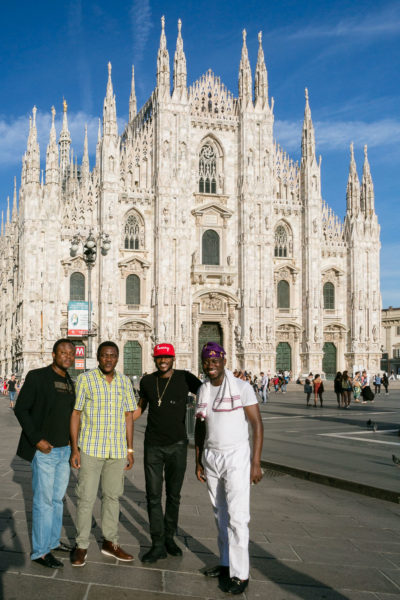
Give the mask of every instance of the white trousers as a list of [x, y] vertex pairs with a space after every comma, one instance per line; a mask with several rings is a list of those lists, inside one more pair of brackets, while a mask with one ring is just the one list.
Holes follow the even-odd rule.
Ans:
[[238, 448], [227, 452], [222, 452], [208, 449], [204, 451], [203, 462], [208, 489], [218, 530], [218, 543], [220, 555], [220, 564], [230, 568], [230, 577], [237, 577], [242, 580], [249, 579], [249, 557], [248, 546], [249, 542], [250, 500], [250, 448], [248, 442]]

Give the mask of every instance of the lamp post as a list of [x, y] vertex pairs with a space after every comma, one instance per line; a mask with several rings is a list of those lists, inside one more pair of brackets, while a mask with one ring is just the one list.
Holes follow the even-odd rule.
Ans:
[[111, 246], [111, 241], [108, 234], [100, 233], [96, 238], [90, 229], [89, 236], [85, 239], [78, 234], [74, 235], [71, 241], [70, 250], [70, 255], [73, 257], [77, 255], [81, 242], [83, 245], [83, 258], [87, 267], [88, 275], [88, 348], [87, 357], [92, 359], [92, 338], [93, 334], [92, 330], [91, 307], [91, 273], [96, 261], [98, 244], [100, 243], [101, 253], [104, 257], [107, 254]]

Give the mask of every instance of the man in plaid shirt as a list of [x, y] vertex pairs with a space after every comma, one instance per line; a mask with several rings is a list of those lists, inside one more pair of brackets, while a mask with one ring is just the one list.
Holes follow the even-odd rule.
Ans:
[[123, 492], [124, 482], [123, 471], [131, 469], [134, 463], [133, 450], [133, 424], [132, 413], [137, 407], [132, 385], [128, 377], [115, 371], [119, 356], [118, 346], [113, 342], [108, 341], [100, 344], [97, 352], [98, 368], [80, 375], [77, 381], [76, 402], [71, 418], [70, 430], [71, 442], [71, 466], [80, 470], [76, 492], [78, 497], [76, 526], [77, 530], [76, 545], [71, 557], [72, 566], [85, 566], [90, 534], [93, 508], [101, 477], [102, 495], [102, 530], [104, 538], [101, 552], [122, 561], [133, 561], [133, 556], [125, 552], [118, 544], [119, 498]]

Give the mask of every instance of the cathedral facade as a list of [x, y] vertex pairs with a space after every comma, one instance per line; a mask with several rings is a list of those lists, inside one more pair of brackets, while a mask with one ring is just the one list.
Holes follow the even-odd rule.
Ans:
[[120, 344], [120, 369], [131, 376], [152, 370], [152, 347], [156, 342], [168, 341], [175, 345], [178, 367], [199, 371], [199, 348], [209, 339], [219, 340], [226, 347], [228, 366], [252, 371], [286, 369], [295, 373], [322, 372], [328, 375], [357, 365], [374, 372], [379, 369], [381, 302], [379, 276], [380, 230], [374, 206], [374, 191], [366, 150], [361, 184], [358, 178], [352, 147], [347, 188], [347, 209], [342, 222], [321, 198], [321, 160], [316, 157], [314, 131], [307, 90], [301, 144], [301, 164], [295, 163], [274, 139], [274, 104], [269, 95], [261, 35], [253, 84], [244, 31], [240, 64], [238, 97], [234, 97], [210, 70], [188, 88], [185, 56], [179, 21], [171, 87], [169, 53], [162, 19], [156, 87], [145, 105], [137, 112], [133, 70], [128, 123], [120, 136], [110, 66], [94, 167], [90, 169], [86, 134], [81, 165], [73, 156], [65, 102], [62, 128], [58, 141], [53, 118], [45, 160], [45, 175], [42, 179], [34, 107], [18, 191], [15, 183], [12, 210], [8, 209], [0, 240], [0, 376], [25, 373], [49, 361], [54, 340], [67, 334], [68, 300], [88, 300], [88, 273], [81, 247], [74, 257], [69, 251], [74, 236], [110, 236], [110, 250], [104, 257], [99, 249], [91, 274], [92, 328], [93, 346], [109, 338]]

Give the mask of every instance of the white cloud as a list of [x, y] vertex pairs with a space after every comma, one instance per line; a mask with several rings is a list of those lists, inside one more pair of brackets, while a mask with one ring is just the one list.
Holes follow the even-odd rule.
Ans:
[[[9, 121], [0, 117], [0, 164], [4, 167], [17, 165], [21, 165], [21, 160], [26, 148], [27, 141], [29, 130], [29, 115], [23, 115]], [[68, 113], [68, 126], [71, 136], [72, 141], [71, 146], [78, 157], [79, 162], [83, 152], [84, 130], [86, 123], [88, 128], [88, 136], [89, 154], [94, 155], [96, 147], [98, 130], [98, 118], [82, 111]], [[51, 123], [51, 118], [49, 113], [44, 113], [38, 110], [36, 118], [38, 137], [41, 155], [41, 162], [44, 164]], [[62, 126], [62, 111], [56, 117], [55, 125], [58, 136]], [[125, 123], [120, 119], [118, 119], [119, 130], [122, 131]]]
[[133, 46], [134, 54], [133, 58], [136, 65], [143, 59], [144, 51], [151, 29], [153, 25], [151, 17], [151, 8], [149, 0], [134, 0], [133, 4], [130, 11], [130, 15], [134, 42]]
[[331, 38], [343, 38], [347, 37], [355, 40], [361, 37], [370, 38], [392, 35], [396, 35], [400, 33], [400, 7], [398, 3], [394, 3], [383, 10], [381, 8], [376, 12], [370, 13], [363, 16], [358, 12], [356, 16], [351, 18], [343, 19], [332, 25], [311, 25], [297, 30], [289, 34], [289, 38], [294, 39]]
[[[356, 147], [362, 147], [365, 143], [370, 148], [378, 147], [397, 144], [400, 137], [400, 121], [392, 118], [388, 118], [372, 122], [356, 121], [314, 121], [317, 150], [335, 150], [347, 148], [353, 140]], [[281, 121], [277, 120], [275, 124], [275, 136], [279, 144], [288, 151], [299, 150], [300, 146], [301, 138], [302, 121]]]

